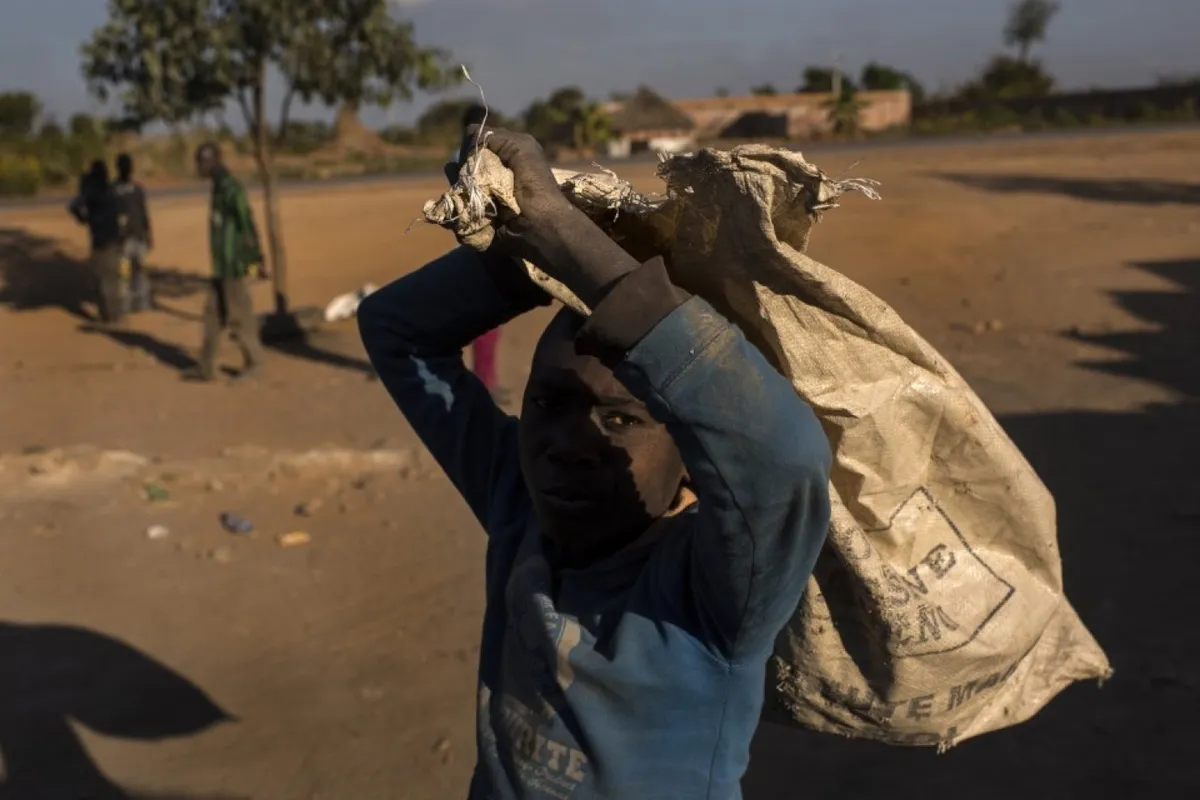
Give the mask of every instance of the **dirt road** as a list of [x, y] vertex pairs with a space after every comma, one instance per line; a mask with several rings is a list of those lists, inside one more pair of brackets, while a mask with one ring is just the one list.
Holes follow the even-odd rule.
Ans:
[[[448, 484], [429, 464], [368, 368], [351, 326], [272, 352], [267, 376], [251, 386], [195, 386], [178, 380], [199, 343], [199, 281], [205, 269], [204, 209], [196, 198], [155, 201], [156, 281], [163, 307], [115, 333], [93, 329], [83, 272], [84, 235], [58, 207], [0, 211], [0, 558], [7, 578], [0, 583], [0, 797], [343, 798], [449, 798], [462, 796], [473, 760], [472, 704], [481, 600], [482, 537]], [[1191, 795], [1200, 780], [1193, 720], [1199, 697], [1200, 635], [1192, 621], [1200, 506], [1200, 133], [1178, 133], [873, 153], [853, 171], [883, 181], [884, 202], [850, 198], [816, 230], [811, 253], [877, 292], [950, 358], [991, 407], [1058, 498], [1067, 591], [1118, 670], [1110, 684], [1075, 686], [1027, 725], [966, 743], [943, 757], [764, 727], [755, 744], [746, 797], [1072, 797], [1153, 788], [1156, 798]], [[452, 244], [443, 232], [408, 223], [441, 187], [432, 180], [284, 195], [284, 218], [296, 302], [322, 304], [335, 294], [410, 271]], [[502, 378], [518, 394], [545, 313], [509, 325], [500, 351]], [[223, 532], [217, 516], [226, 510], [253, 520], [257, 531], [245, 537]], [[830, 153], [819, 162], [834, 175], [849, 170], [860, 154]], [[637, 165], [626, 175], [652, 189], [650, 169]], [[298, 530], [310, 541], [284, 547], [276, 537]]]

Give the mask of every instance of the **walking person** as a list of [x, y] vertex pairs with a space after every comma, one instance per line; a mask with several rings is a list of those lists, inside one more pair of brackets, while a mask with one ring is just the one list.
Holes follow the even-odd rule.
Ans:
[[145, 256], [153, 246], [151, 229], [145, 191], [141, 185], [133, 180], [133, 159], [128, 153], [122, 153], [116, 158], [117, 178], [113, 188], [122, 245], [122, 290], [125, 312], [135, 312], [154, 308], [149, 280], [145, 272]]
[[90, 265], [97, 287], [99, 318], [105, 324], [118, 324], [123, 316], [120, 270], [121, 258], [121, 241], [115, 201], [107, 167], [103, 159], [92, 162], [89, 172], [81, 177], [78, 194], [67, 207], [74, 218], [88, 227], [90, 243]]
[[[497, 384], [496, 367], [496, 353], [498, 349], [501, 329], [497, 327], [482, 334], [472, 342], [472, 367], [475, 374], [492, 395], [502, 401], [505, 394]], [[473, 104], [465, 110], [462, 120], [462, 128], [464, 135], [464, 141], [457, 154], [457, 164], [464, 164], [473, 143], [465, 138], [465, 131], [472, 125], [483, 125], [487, 112], [482, 104]], [[457, 176], [457, 168], [453, 173]]]
[[228, 331], [241, 349], [244, 361], [243, 367], [236, 377], [240, 379], [256, 375], [261, 368], [262, 354], [258, 321], [253, 309], [249, 286], [251, 280], [266, 277], [257, 230], [243, 185], [224, 166], [218, 145], [207, 143], [198, 148], [195, 158], [197, 174], [212, 181], [210, 209], [210, 241], [212, 272], [209, 291], [204, 310], [204, 330], [199, 365], [186, 376], [192, 380], [211, 381], [215, 377], [216, 363], [222, 332]]

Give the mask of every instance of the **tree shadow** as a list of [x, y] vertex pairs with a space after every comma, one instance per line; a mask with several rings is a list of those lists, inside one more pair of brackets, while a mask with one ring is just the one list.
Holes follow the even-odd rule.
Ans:
[[977, 190], [1010, 194], [1056, 194], [1090, 201], [1142, 205], [1160, 205], [1169, 204], [1200, 205], [1200, 184], [1161, 180], [1115, 179], [1097, 179], [1048, 176], [976, 173], [939, 173], [930, 176]]
[[[95, 275], [87, 262], [67, 254], [57, 241], [16, 228], [0, 228], [0, 302], [17, 311], [30, 311], [48, 308], [58, 308], [81, 320], [79, 332], [102, 335], [124, 346], [142, 349], [160, 363], [183, 371], [196, 362], [184, 349], [145, 333], [113, 326], [100, 325], [91, 308], [97, 304], [98, 293]], [[148, 267], [147, 272], [156, 300], [186, 298], [205, 290], [209, 284], [205, 278], [173, 268]], [[179, 315], [197, 317], [157, 304], [156, 309]]]
[[[16, 311], [29, 311], [47, 308], [59, 308], [84, 321], [92, 321], [97, 317], [85, 306], [97, 304], [98, 296], [96, 278], [87, 261], [72, 256], [62, 249], [59, 241], [18, 228], [0, 227], [0, 303]], [[156, 298], [180, 299], [192, 296], [205, 290], [209, 284], [204, 277], [173, 268], [147, 267], [147, 274]]]
[[95, 278], [87, 264], [64, 253], [56, 241], [18, 228], [0, 227], [0, 304], [6, 305], [15, 311], [26, 311], [47, 308], [59, 308], [76, 317], [86, 321], [94, 320], [94, 315], [84, 306], [97, 303], [98, 295]]
[[131, 794], [112, 782], [91, 758], [70, 723], [80, 724], [102, 735], [140, 741], [154, 741], [196, 734], [232, 718], [190, 681], [149, 656], [116, 639], [83, 628], [54, 625], [31, 625], [0, 622], [0, 754], [5, 768], [0, 773], [0, 800], [64, 800], [72, 797], [93, 800], [131, 800], [136, 797], [184, 800], [183, 794]]
[[1119, 413], [1080, 411], [1005, 415], [999, 420], [1056, 497], [1067, 595], [1109, 655], [1117, 673], [1101, 690], [1090, 683], [1072, 686], [1029, 722], [966, 742], [945, 754], [847, 740], [763, 723], [756, 738], [744, 789], [747, 800], [789, 799], [802, 792], [817, 797], [972, 798], [1127, 796], [1151, 788], [1160, 797], [1189, 796], [1200, 783], [1200, 764], [1195, 757], [1195, 709], [1200, 707], [1200, 632], [1194, 622], [1196, 564], [1200, 562], [1200, 459], [1200, 259], [1131, 264], [1177, 285], [1180, 291], [1115, 292], [1115, 304], [1158, 326], [1154, 331], [1090, 334], [1064, 330], [1063, 335], [1126, 353], [1127, 359], [1080, 366], [1160, 384], [1180, 393], [1181, 402]]
[[[146, 333], [112, 326], [101, 326], [93, 310], [98, 300], [98, 290], [95, 276], [88, 263], [65, 252], [58, 241], [18, 228], [0, 227], [0, 304], [19, 312], [58, 307], [81, 321], [80, 332], [103, 335], [126, 347], [135, 347], [149, 354], [159, 363], [181, 371], [193, 367], [197, 361], [187, 350]], [[295, 358], [373, 376], [374, 370], [366, 359], [339, 352], [341, 339], [332, 331], [296, 332], [292, 336], [264, 336], [265, 347]], [[155, 299], [155, 310], [201, 324], [202, 316], [171, 307], [162, 301], [183, 299], [208, 291], [211, 281], [206, 277], [174, 268], [148, 267], [147, 272]], [[264, 325], [271, 315], [264, 315]]]

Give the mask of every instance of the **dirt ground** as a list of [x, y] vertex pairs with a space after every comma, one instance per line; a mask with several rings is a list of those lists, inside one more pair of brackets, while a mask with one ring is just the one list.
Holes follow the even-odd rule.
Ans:
[[[182, 197], [154, 202], [155, 280], [162, 307], [113, 332], [92, 329], [83, 232], [58, 208], [0, 210], [0, 637], [0, 798], [450, 798], [463, 796], [473, 760], [474, 680], [482, 596], [483, 536], [372, 377], [352, 325], [270, 351], [267, 375], [254, 384], [197, 386], [178, 379], [199, 343], [200, 282], [206, 260], [204, 200]], [[1067, 592], [1117, 668], [1111, 683], [1073, 686], [1030, 723], [966, 743], [942, 756], [762, 726], [744, 788], [750, 800], [803, 797], [977, 798], [1116, 796], [1151, 788], [1157, 798], [1192, 796], [1199, 783], [1200, 637], [1194, 581], [1200, 546], [1200, 133], [828, 154], [821, 167], [881, 179], [883, 202], [851, 197], [815, 231], [811, 253], [882, 296], [951, 360], [979, 392], [1057, 496]], [[442, 231], [407, 225], [441, 186], [434, 180], [288, 192], [282, 200], [295, 303], [323, 304], [335, 294], [411, 271], [452, 244]], [[518, 396], [545, 313], [509, 325], [500, 347], [502, 378]], [[217, 518], [226, 510], [254, 521], [252, 535], [227, 534]], [[650, 166], [636, 165], [625, 175], [653, 188]], [[298, 531], [309, 540], [284, 547], [279, 535]]]

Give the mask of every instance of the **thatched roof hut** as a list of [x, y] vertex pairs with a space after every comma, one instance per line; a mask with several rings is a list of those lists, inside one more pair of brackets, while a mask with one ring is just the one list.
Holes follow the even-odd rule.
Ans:
[[692, 118], [648, 87], [643, 86], [612, 115], [612, 130], [618, 134], [632, 134], [650, 132], [691, 132], [696, 126]]

